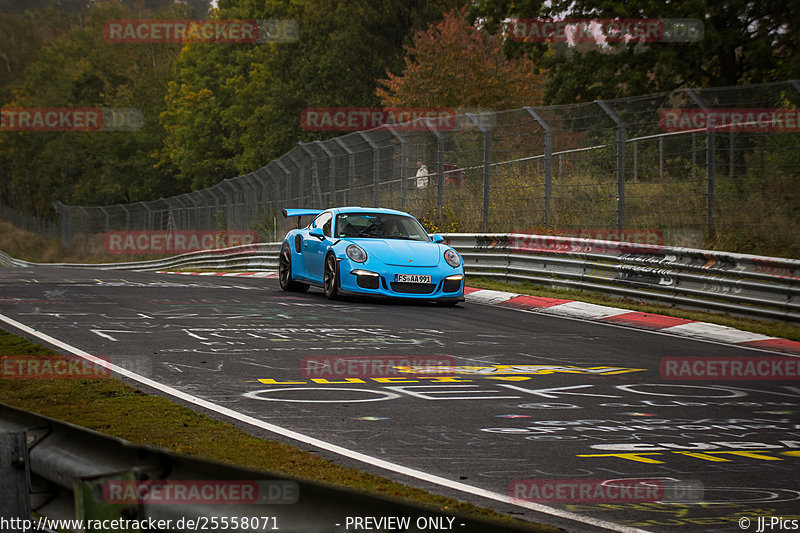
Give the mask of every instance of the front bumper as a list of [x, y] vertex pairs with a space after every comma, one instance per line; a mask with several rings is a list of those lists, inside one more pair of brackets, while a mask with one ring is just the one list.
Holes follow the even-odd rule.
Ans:
[[[375, 261], [368, 261], [363, 264], [352, 262], [349, 258], [339, 259], [339, 268], [340, 290], [347, 293], [417, 300], [454, 301], [464, 301], [464, 276], [463, 269], [446, 266], [428, 267], [399, 267], [381, 264]], [[395, 274], [408, 274], [430, 276], [430, 283], [404, 282], [395, 281]]]

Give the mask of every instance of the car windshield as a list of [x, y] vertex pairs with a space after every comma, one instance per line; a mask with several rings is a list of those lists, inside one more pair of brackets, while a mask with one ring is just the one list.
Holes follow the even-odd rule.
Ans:
[[430, 241], [429, 236], [418, 222], [412, 217], [403, 215], [382, 213], [342, 213], [337, 216], [335, 230], [337, 238], [354, 237], [413, 240], [420, 241]]

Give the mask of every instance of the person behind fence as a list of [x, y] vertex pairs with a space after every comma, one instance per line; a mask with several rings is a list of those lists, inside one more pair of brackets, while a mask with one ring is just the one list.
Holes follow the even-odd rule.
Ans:
[[417, 160], [417, 165], [418, 169], [416, 175], [416, 185], [417, 189], [423, 189], [428, 187], [429, 181], [429, 176], [427, 168], [421, 160]]

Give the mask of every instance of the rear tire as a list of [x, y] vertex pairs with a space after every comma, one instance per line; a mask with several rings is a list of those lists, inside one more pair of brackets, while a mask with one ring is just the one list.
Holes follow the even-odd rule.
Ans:
[[324, 280], [323, 278], [325, 296], [330, 299], [336, 298], [339, 291], [339, 275], [338, 265], [335, 257], [333, 254], [329, 254], [326, 258], [324, 272]]
[[301, 282], [294, 281], [291, 276], [292, 269], [291, 266], [291, 250], [288, 243], [284, 243], [281, 249], [279, 257], [279, 265], [278, 269], [279, 273], [279, 280], [282, 290], [290, 292], [304, 292], [308, 290], [309, 285]]

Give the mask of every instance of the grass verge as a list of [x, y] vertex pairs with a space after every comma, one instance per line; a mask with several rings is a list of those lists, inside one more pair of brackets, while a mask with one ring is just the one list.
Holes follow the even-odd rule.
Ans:
[[549, 288], [527, 282], [511, 284], [487, 278], [469, 276], [467, 283], [470, 287], [518, 293], [542, 297], [577, 300], [584, 302], [625, 308], [635, 311], [664, 315], [698, 321], [708, 322], [766, 335], [785, 338], [800, 341], [800, 327], [788, 323], [757, 320], [733, 316], [728, 314], [689, 310], [653, 303], [644, 302], [629, 298], [611, 296], [603, 293], [596, 292]]
[[[348, 487], [431, 507], [446, 512], [494, 520], [535, 532], [561, 531], [554, 527], [521, 521], [475, 505], [432, 494], [420, 489], [409, 487], [382, 477], [333, 463], [287, 444], [254, 437], [230, 424], [203, 415], [163, 397], [148, 394], [112, 377], [101, 379], [0, 379], [0, 402], [137, 443], [155, 446], [180, 453], [245, 467], [285, 474], [301, 479]], [[0, 329], [0, 355], [51, 356], [58, 353]]]

